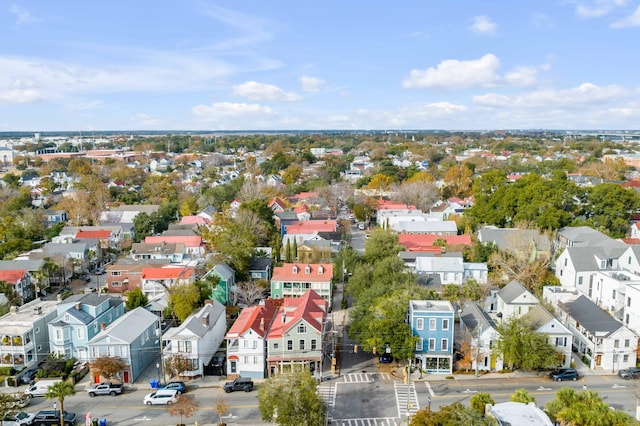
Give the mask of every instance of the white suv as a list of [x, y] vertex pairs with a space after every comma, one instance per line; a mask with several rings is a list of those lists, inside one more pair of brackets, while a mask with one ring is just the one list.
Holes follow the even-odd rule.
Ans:
[[147, 405], [170, 405], [178, 401], [179, 396], [178, 391], [174, 389], [160, 389], [145, 396], [143, 402]]

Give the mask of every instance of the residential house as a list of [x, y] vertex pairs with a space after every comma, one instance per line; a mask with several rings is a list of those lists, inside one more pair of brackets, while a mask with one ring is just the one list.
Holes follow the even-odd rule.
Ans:
[[23, 302], [33, 299], [34, 293], [31, 284], [31, 277], [28, 271], [24, 270], [9, 269], [7, 270], [0, 270], [0, 282], [4, 282], [12, 286], [15, 292]]
[[539, 304], [522, 317], [531, 323], [531, 325], [536, 332], [545, 334], [548, 338], [548, 343], [556, 349], [560, 353], [560, 357], [558, 367], [569, 368], [571, 365], [571, 361], [573, 342], [573, 333], [566, 327], [548, 311]]
[[271, 298], [278, 299], [289, 297], [300, 297], [309, 290], [313, 290], [325, 300], [331, 304], [332, 295], [333, 264], [327, 263], [314, 264], [294, 263], [283, 263], [282, 266], [274, 268], [273, 275], [271, 279]]
[[[109, 231], [109, 235], [106, 239], [102, 236], [85, 234], [83, 237], [97, 239], [104, 239], [109, 247], [120, 248], [123, 240], [123, 228], [119, 225], [109, 225], [87, 226], [75, 227], [77, 226], [68, 226], [64, 227], [59, 235], [59, 239], [68, 241], [69, 238], [76, 239], [79, 232], [82, 237], [84, 233], [96, 231]], [[107, 234], [99, 234], [103, 236]], [[57, 242], [57, 240], [53, 240], [52, 241]]]
[[555, 317], [566, 327], [571, 331], [574, 337], [573, 342], [573, 349], [582, 357], [584, 362], [592, 369], [609, 369], [613, 372], [622, 369], [636, 366], [638, 341], [637, 334], [612, 317], [600, 308], [592, 301], [577, 290], [554, 286], [544, 286], [543, 291], [543, 298], [556, 307]]
[[100, 249], [114, 249], [118, 248], [116, 240], [112, 231], [110, 230], [87, 230], [79, 229], [75, 236], [75, 240], [81, 241], [86, 240], [98, 240], [99, 245]]
[[509, 401], [495, 404], [486, 404], [485, 417], [496, 419], [498, 426], [509, 426], [513, 425], [524, 426], [554, 426], [554, 422], [552, 422], [547, 414], [541, 409], [536, 406], [535, 402], [526, 403]]
[[540, 256], [550, 256], [552, 243], [549, 236], [534, 229], [500, 228], [493, 226], [485, 226], [478, 230], [478, 240], [484, 244], [494, 243], [500, 251], [508, 251], [515, 252], [522, 251], [523, 248], [528, 249], [533, 246], [536, 254]]
[[214, 300], [206, 300], [204, 306], [184, 320], [180, 326], [171, 328], [168, 332], [163, 335], [163, 339], [166, 343], [163, 350], [163, 359], [167, 359], [174, 355], [179, 355], [190, 361], [190, 369], [181, 373], [180, 375], [191, 378], [204, 376], [204, 366], [209, 364], [213, 356], [219, 348], [224, 339], [225, 333], [227, 329], [226, 310], [222, 304]]
[[410, 300], [409, 305], [409, 321], [413, 335], [419, 338], [416, 344], [414, 355], [421, 369], [429, 373], [438, 373], [451, 374], [453, 365], [454, 319], [454, 309], [449, 301], [429, 300]]
[[12, 367], [18, 370], [35, 365], [50, 353], [49, 342], [48, 324], [56, 317], [56, 309], [57, 301], [47, 301], [36, 299], [19, 307], [11, 307], [10, 312], [0, 318], [0, 367]]
[[[149, 365], [157, 360], [161, 352], [161, 341], [160, 322], [157, 316], [142, 307], [138, 307], [120, 317], [107, 328], [101, 331], [88, 342], [90, 361], [107, 356], [121, 358], [127, 365], [119, 374], [119, 378], [124, 383], [134, 383]], [[91, 371], [94, 383], [102, 382], [98, 373]]]
[[328, 302], [313, 290], [309, 290], [300, 297], [286, 297], [276, 312], [267, 333], [267, 364], [269, 377], [279, 373], [291, 372], [295, 366], [301, 366], [308, 369], [312, 372], [320, 371], [322, 366], [322, 344], [328, 307]]
[[202, 281], [209, 280], [215, 284], [215, 286], [210, 286], [211, 290], [210, 298], [226, 306], [232, 302], [230, 298], [232, 291], [235, 291], [235, 270], [225, 263], [224, 262], [219, 262], [202, 277]]
[[251, 261], [248, 269], [248, 273], [249, 277], [253, 280], [270, 280], [273, 266], [273, 259], [269, 257], [253, 257]]
[[[121, 258], [116, 263], [110, 264], [105, 267], [106, 279], [106, 285], [109, 293], [124, 293], [135, 288], [142, 288], [142, 273], [143, 269], [151, 267], [163, 267], [169, 265], [169, 261], [164, 259], [141, 261], [134, 261], [129, 259]], [[97, 275], [98, 287], [100, 287], [100, 275]]]
[[141, 282], [141, 290], [147, 297], [152, 298], [165, 292], [174, 285], [193, 283], [195, 279], [194, 269], [189, 267], [147, 267], [142, 269]]
[[321, 232], [337, 232], [337, 220], [306, 220], [286, 226], [286, 232], [283, 238], [283, 247], [286, 247], [289, 243], [293, 248], [294, 241], [299, 246], [305, 241], [310, 239]]
[[577, 227], [565, 227], [558, 229], [555, 240], [553, 242], [553, 248], [554, 252], [567, 248], [576, 247], [605, 247], [609, 249], [624, 245], [624, 243], [617, 241], [602, 233], [587, 226], [581, 226]]
[[63, 210], [46, 209], [42, 210], [43, 220], [46, 229], [48, 229], [59, 223], [68, 221], [68, 216], [67, 212]]
[[467, 302], [459, 313], [460, 317], [460, 347], [462, 342], [466, 342], [469, 349], [475, 351], [476, 355], [471, 357], [471, 369], [475, 371], [499, 371], [503, 369], [503, 358], [495, 355], [492, 351], [494, 343], [499, 340], [500, 336], [495, 323], [493, 319], [475, 303]]
[[0, 270], [24, 270], [28, 272], [31, 282], [34, 286], [35, 290], [34, 296], [39, 294], [42, 289], [49, 287], [49, 279], [48, 275], [44, 273], [45, 261], [44, 259], [27, 260], [15, 260], [0, 260]]
[[512, 317], [521, 317], [540, 304], [539, 300], [530, 292], [517, 280], [512, 280], [500, 290], [495, 293], [495, 298], [496, 302], [492, 311], [496, 311], [503, 320], [507, 320]]
[[130, 252], [129, 257], [134, 260], [138, 261], [143, 260], [150, 260], [165, 259], [172, 263], [181, 263], [185, 260], [186, 254], [186, 249], [184, 243], [170, 243], [162, 242], [160, 243], [153, 243], [149, 244], [145, 243], [133, 243]]
[[311, 263], [330, 262], [332, 257], [332, 249], [331, 242], [317, 237], [312, 238], [314, 239], [307, 240], [297, 247], [297, 258], [300, 263]]
[[158, 211], [160, 205], [121, 205], [102, 212], [99, 221], [100, 226], [109, 225], [119, 225], [122, 229], [122, 234], [124, 239], [133, 239], [133, 220], [138, 214], [143, 213], [150, 215]]
[[274, 318], [277, 309], [273, 299], [266, 299], [256, 306], [244, 308], [225, 336], [227, 343], [227, 374], [229, 379], [239, 377], [266, 378], [268, 374], [266, 359], [267, 359], [267, 333]]
[[108, 296], [97, 293], [74, 295], [60, 302], [57, 307], [57, 316], [49, 324], [50, 352], [68, 359], [73, 357], [81, 361], [89, 361], [88, 342], [103, 329], [108, 326], [124, 314], [124, 304], [122, 299]]
[[276, 228], [280, 230], [281, 236], [284, 236], [286, 232], [286, 227], [293, 224], [298, 223], [298, 219], [296, 214], [292, 211], [285, 211], [281, 212], [274, 212], [274, 216], [273, 216], [275, 223]]
[[433, 276], [437, 278], [441, 284], [452, 284], [461, 285], [469, 279], [473, 279], [480, 284], [486, 284], [488, 277], [488, 266], [484, 263], [479, 263], [463, 262], [463, 257], [461, 252], [440, 253], [436, 252], [422, 252], [416, 253], [415, 262], [415, 272], [420, 275]]
[[202, 241], [202, 237], [197, 235], [191, 235], [185, 236], [179, 235], [177, 236], [165, 235], [159, 236], [147, 236], [144, 241], [146, 244], [169, 243], [180, 243], [184, 244], [187, 255], [193, 259], [200, 259], [204, 257], [206, 251], [205, 246]]
[[444, 249], [450, 246], [454, 246], [458, 247], [465, 246], [471, 247], [472, 243], [470, 234], [458, 235], [446, 235], [442, 236], [433, 234], [411, 234], [403, 233], [398, 235], [399, 244], [405, 246], [408, 251], [432, 251], [434, 247], [441, 251], [441, 246], [433, 246], [437, 239], [446, 242]]
[[286, 203], [278, 197], [274, 197], [276, 198], [272, 199], [268, 206], [269, 206], [274, 213], [278, 212], [282, 212], [286, 210], [287, 208]]
[[420, 234], [432, 234], [440, 236], [452, 235], [457, 235], [458, 231], [456, 222], [454, 221], [424, 220], [426, 221], [401, 221], [394, 224], [390, 224], [389, 228], [394, 230], [399, 233]]
[[592, 275], [599, 271], [617, 271], [620, 269], [619, 264], [619, 260], [626, 252], [629, 246], [623, 243], [615, 241], [615, 243], [607, 246], [601, 245], [586, 247], [567, 247], [558, 257], [555, 263], [555, 274], [558, 278], [562, 286], [580, 289], [583, 293], [587, 294], [593, 290], [593, 282]]

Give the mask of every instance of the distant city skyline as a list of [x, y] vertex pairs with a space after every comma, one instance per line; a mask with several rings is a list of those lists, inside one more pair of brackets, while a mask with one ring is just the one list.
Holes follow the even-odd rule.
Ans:
[[640, 127], [640, 85], [635, 40], [640, 39], [640, 2], [628, 0], [523, 0], [513, 4], [495, 0], [443, 2], [434, 0], [325, 2], [187, 0], [182, 2], [114, 1], [103, 3], [71, 1], [50, 3], [30, 0], [0, 3], [0, 34], [5, 41], [0, 57], [0, 132], [32, 132], [130, 130], [337, 130], [434, 129], [453, 130], [537, 129], [632, 130]]

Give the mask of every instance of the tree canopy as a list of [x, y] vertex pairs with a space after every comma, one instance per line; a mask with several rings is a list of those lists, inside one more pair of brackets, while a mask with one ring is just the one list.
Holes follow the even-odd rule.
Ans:
[[494, 348], [494, 353], [503, 358], [504, 362], [510, 369], [519, 368], [527, 371], [541, 369], [552, 368], [558, 365], [560, 358], [560, 354], [549, 342], [548, 335], [535, 331], [532, 327], [529, 321], [522, 317], [514, 317], [507, 318], [505, 322], [498, 325], [497, 329], [499, 336]]

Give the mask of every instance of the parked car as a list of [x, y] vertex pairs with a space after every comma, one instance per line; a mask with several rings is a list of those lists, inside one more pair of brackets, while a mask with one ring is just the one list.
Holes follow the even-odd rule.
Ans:
[[143, 403], [147, 405], [170, 405], [178, 401], [179, 396], [177, 390], [173, 389], [160, 389], [156, 391], [148, 394], [143, 398]]
[[365, 224], [363, 223], [358, 223], [357, 225], [357, 229], [360, 230], [365, 230]]
[[37, 373], [37, 370], [26, 370], [28, 371], [23, 372], [20, 377], [20, 382], [24, 384], [31, 384], [35, 378]]
[[183, 381], [172, 381], [163, 386], [161, 386], [161, 389], [176, 390], [178, 394], [179, 395], [180, 395], [187, 392], [187, 387]]
[[640, 377], [640, 368], [636, 367], [630, 367], [630, 368], [618, 370], [618, 376], [624, 379], [635, 379], [639, 377]]
[[550, 376], [553, 380], [558, 381], [572, 380], [575, 381], [579, 378], [578, 374], [576, 370], [572, 368], [565, 368], [559, 369], [554, 371], [550, 373]]
[[[55, 426], [60, 425], [60, 412], [57, 410], [45, 410], [38, 412], [35, 416], [32, 424], [36, 426]], [[77, 415], [72, 412], [68, 412], [64, 411], [63, 416], [64, 426], [76, 426], [77, 420]]]
[[391, 363], [393, 360], [393, 356], [389, 353], [384, 353], [380, 355], [379, 360], [380, 363]]
[[251, 378], [246, 378], [240, 377], [233, 380], [235, 381], [225, 383], [223, 387], [224, 391], [228, 393], [235, 391], [239, 391], [242, 390], [246, 392], [250, 392], [254, 386], [253, 382]]
[[5, 414], [2, 418], [2, 426], [19, 426], [32, 425], [35, 415], [31, 414], [21, 411], [16, 412], [9, 412]]
[[123, 384], [111, 383], [99, 383], [101, 384], [96, 384], [87, 388], [86, 390], [90, 397], [93, 397], [97, 395], [108, 395], [115, 396], [123, 393]]
[[59, 379], [47, 379], [45, 380], [41, 380], [36, 382], [25, 390], [24, 393], [30, 397], [44, 397], [48, 390], [50, 386], [54, 385], [56, 383], [62, 381]]

